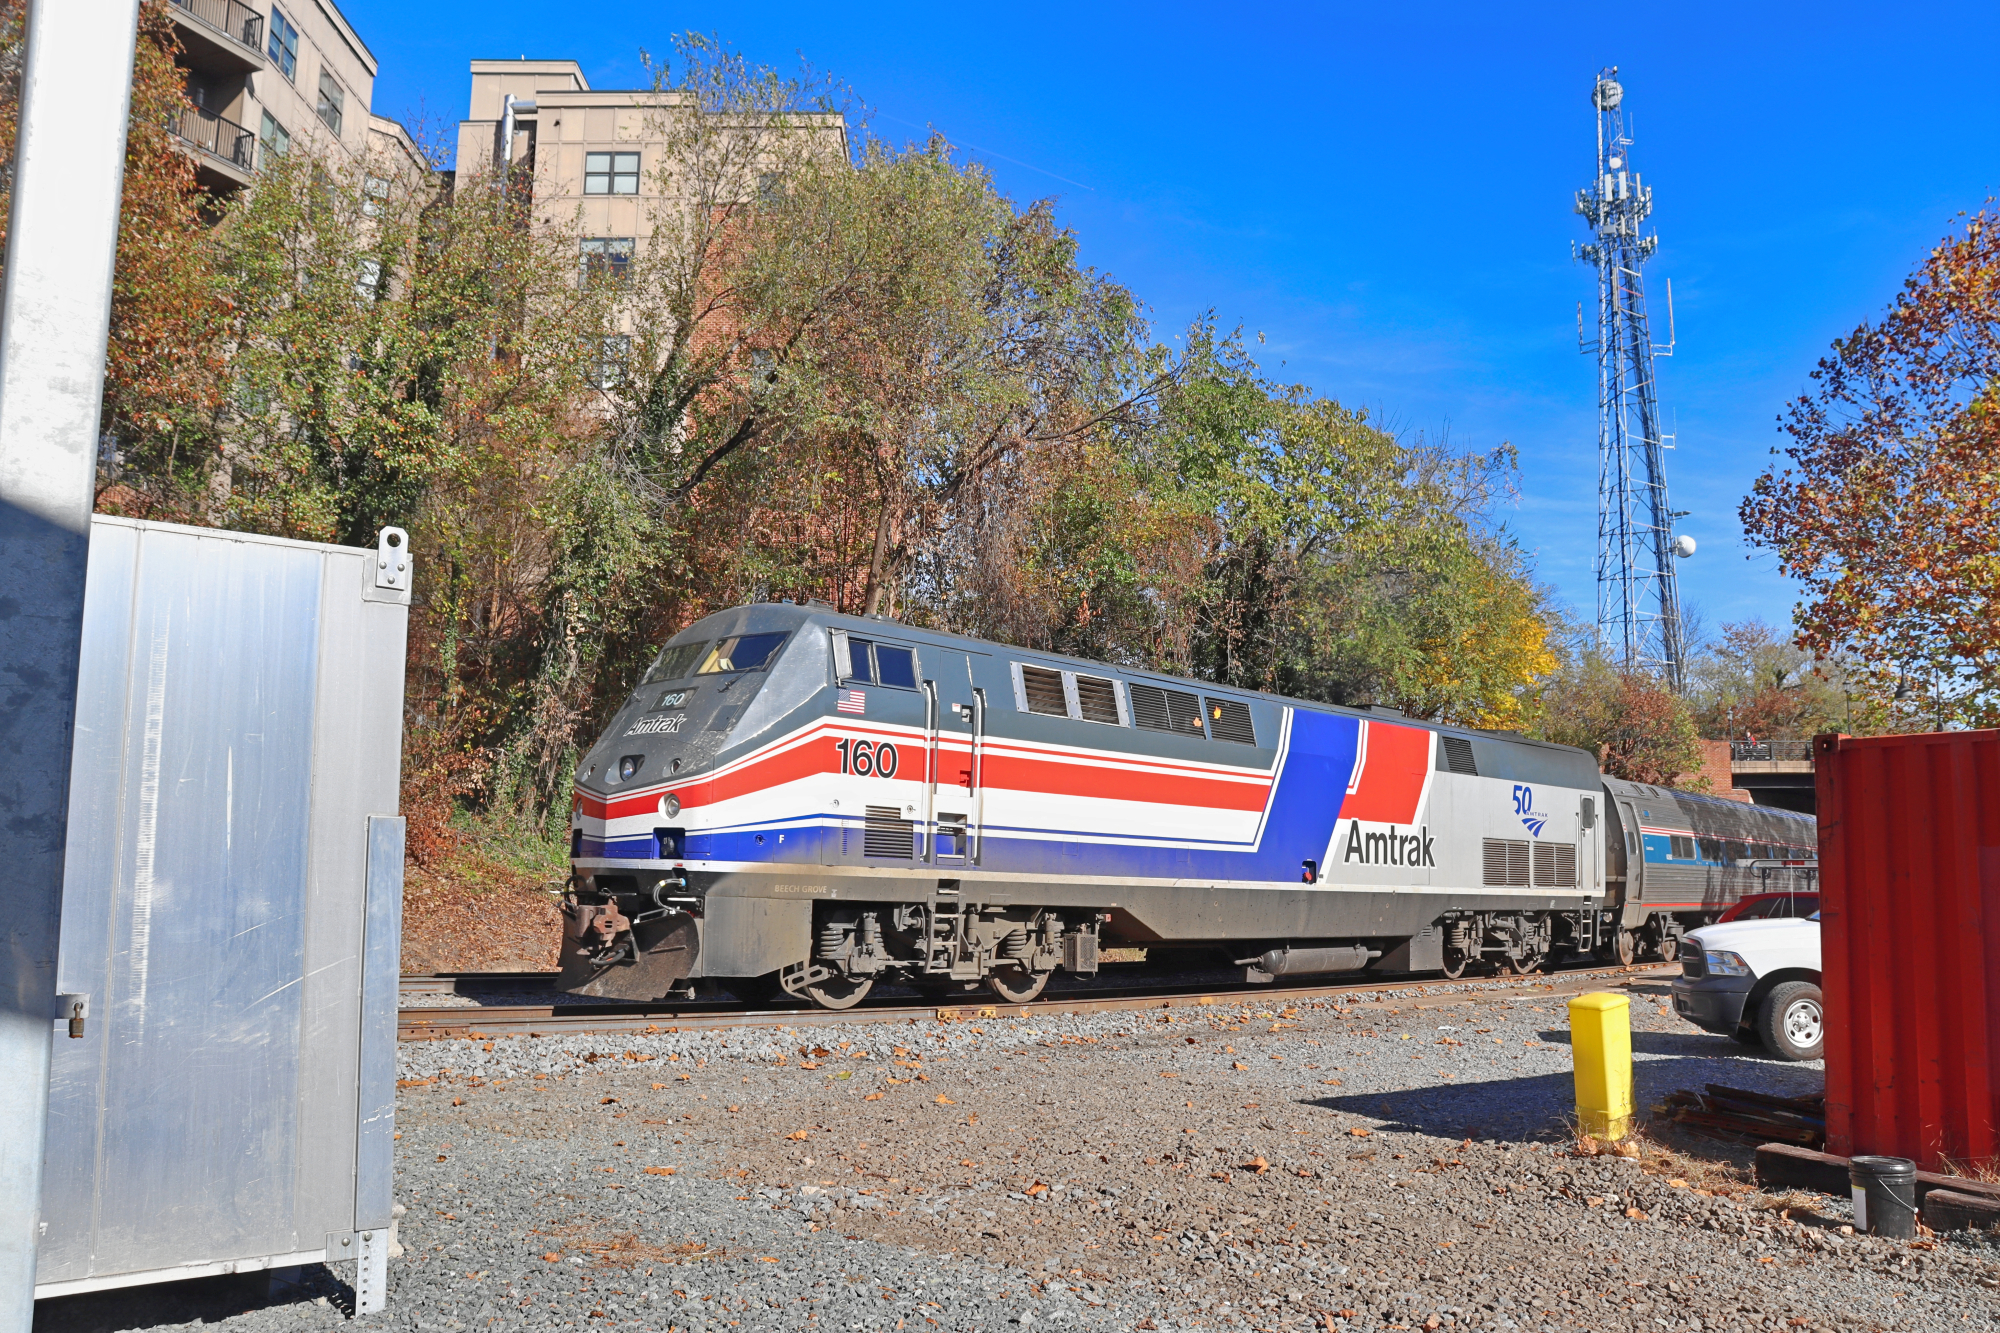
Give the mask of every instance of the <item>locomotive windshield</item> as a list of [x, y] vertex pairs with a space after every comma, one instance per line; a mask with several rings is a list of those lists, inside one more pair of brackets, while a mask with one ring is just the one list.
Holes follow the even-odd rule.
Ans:
[[787, 635], [781, 632], [735, 636], [717, 641], [694, 674], [698, 675], [759, 669], [768, 664]]
[[693, 668], [710, 644], [706, 640], [670, 646], [663, 650], [643, 679], [641, 684], [651, 684], [679, 679], [692, 673]]

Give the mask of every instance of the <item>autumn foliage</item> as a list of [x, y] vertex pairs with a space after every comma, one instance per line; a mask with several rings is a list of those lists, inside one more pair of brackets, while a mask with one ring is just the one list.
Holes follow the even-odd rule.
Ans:
[[1793, 403], [1784, 418], [1785, 464], [1760, 477], [1740, 513], [1753, 542], [1777, 551], [1783, 571], [1801, 583], [1805, 596], [1798, 613], [1798, 644], [1823, 659], [1846, 653], [1894, 699], [1925, 698], [1932, 725], [1957, 720], [1990, 724], [2000, 716], [2000, 215], [1976, 213], [1927, 255], [1886, 315], [1838, 341], [1813, 373], [1814, 389]]

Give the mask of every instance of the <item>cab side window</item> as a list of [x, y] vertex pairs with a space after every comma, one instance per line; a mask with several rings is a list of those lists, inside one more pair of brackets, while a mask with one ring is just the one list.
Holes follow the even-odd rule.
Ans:
[[911, 649], [854, 636], [842, 631], [833, 631], [833, 641], [838, 673], [842, 683], [877, 684], [915, 690], [918, 686], [918, 671], [915, 652]]

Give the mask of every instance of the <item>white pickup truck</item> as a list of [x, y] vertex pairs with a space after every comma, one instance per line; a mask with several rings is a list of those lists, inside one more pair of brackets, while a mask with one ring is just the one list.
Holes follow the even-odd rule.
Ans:
[[1675, 1011], [1704, 1030], [1728, 1035], [1747, 1045], [1761, 1044], [1782, 1060], [1815, 1060], [1822, 1056], [1825, 1019], [1821, 988], [1821, 926], [1817, 911], [1811, 917], [1736, 921], [1702, 927], [1684, 937], [1681, 947], [1682, 976], [1671, 985]]

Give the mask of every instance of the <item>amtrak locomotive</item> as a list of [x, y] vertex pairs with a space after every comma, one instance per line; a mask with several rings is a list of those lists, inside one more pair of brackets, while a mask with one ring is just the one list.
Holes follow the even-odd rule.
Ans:
[[1326, 707], [784, 603], [746, 606], [702, 619], [667, 645], [576, 772], [561, 986], [578, 994], [639, 1001], [687, 994], [702, 979], [764, 984], [835, 1010], [856, 1004], [882, 979], [943, 995], [981, 987], [1013, 1003], [1037, 997], [1055, 972], [1093, 973], [1106, 946], [1188, 951], [1190, 967], [1222, 959], [1252, 981], [1339, 971], [1532, 971], [1564, 952], [1672, 958], [1680, 936], [1747, 892], [1790, 886], [1752, 863], [1811, 862], [1815, 821], [1790, 812], [1601, 777], [1589, 754], [1513, 735], [1417, 722], [1387, 709]]

